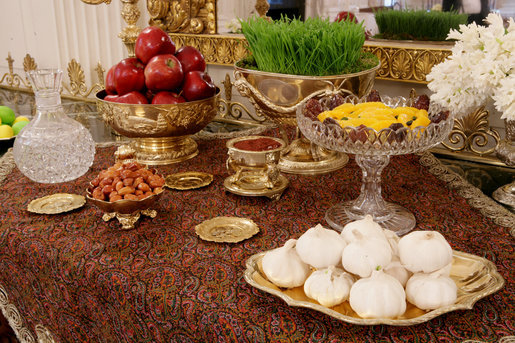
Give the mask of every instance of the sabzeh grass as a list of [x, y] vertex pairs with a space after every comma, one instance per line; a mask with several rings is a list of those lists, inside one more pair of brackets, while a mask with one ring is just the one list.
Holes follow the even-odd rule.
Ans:
[[379, 31], [379, 33], [373, 37], [378, 38], [394, 40], [408, 40], [431, 41], [445, 41], [450, 29], [458, 29], [460, 24], [467, 24], [467, 14], [460, 14], [456, 12], [427, 11], [425, 10], [387, 10], [375, 11], [375, 18]]
[[290, 19], [285, 17], [273, 21], [255, 16], [241, 22], [242, 31], [248, 43], [251, 54], [238, 63], [239, 67], [274, 73], [309, 76], [323, 76], [349, 74], [366, 70], [377, 66], [379, 62], [378, 58], [371, 53], [362, 50], [365, 39], [365, 28], [360, 24], [348, 21], [332, 22], [327, 19], [309, 18], [304, 21], [294, 18]]

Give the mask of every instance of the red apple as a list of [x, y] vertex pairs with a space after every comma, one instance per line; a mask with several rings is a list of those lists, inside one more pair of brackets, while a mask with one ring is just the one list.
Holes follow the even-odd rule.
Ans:
[[105, 96], [103, 100], [105, 101], [114, 102], [118, 102], [118, 96], [116, 95], [109, 95]]
[[108, 95], [115, 95], [116, 93], [116, 89], [114, 79], [114, 70], [116, 66], [117, 65], [115, 65], [111, 67], [106, 75], [105, 85], [105, 89]]
[[136, 40], [135, 45], [135, 56], [145, 64], [149, 62], [152, 57], [162, 54], [174, 54], [176, 50], [175, 44], [167, 33], [157, 26], [149, 26], [141, 31]]
[[338, 13], [335, 19], [335, 21], [339, 22], [343, 20], [346, 20], [357, 23], [358, 22], [355, 16], [352, 12], [342, 11]]
[[134, 104], [148, 104], [148, 101], [146, 97], [141, 93], [136, 91], [132, 91], [121, 96], [118, 96], [118, 99], [115, 101], [119, 103]]
[[118, 95], [123, 95], [132, 91], [143, 91], [145, 84], [144, 65], [136, 58], [126, 58], [119, 62], [116, 66], [114, 70], [114, 80], [116, 91]]
[[144, 70], [145, 83], [148, 89], [155, 92], [163, 90], [167, 90], [170, 91], [180, 87], [183, 80], [184, 75], [181, 64], [175, 56], [170, 54], [156, 55], [149, 61]]
[[189, 101], [193, 101], [202, 99], [207, 98], [213, 96], [216, 92], [216, 87], [212, 81], [211, 77], [207, 73], [199, 71], [191, 71], [186, 74], [182, 88], [183, 90], [183, 96]]
[[204, 57], [199, 50], [191, 46], [184, 46], [177, 51], [175, 55], [180, 62], [183, 68], [184, 74], [186, 74], [190, 71], [196, 70], [204, 72], [206, 67], [206, 63]]
[[152, 104], [172, 104], [183, 103], [187, 101], [181, 96], [176, 93], [167, 91], [162, 91], [158, 93], [152, 98]]

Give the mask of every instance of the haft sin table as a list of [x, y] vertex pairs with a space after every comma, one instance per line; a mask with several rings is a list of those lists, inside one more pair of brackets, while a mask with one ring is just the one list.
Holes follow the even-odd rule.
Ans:
[[[348, 165], [338, 171], [318, 176], [287, 175], [289, 186], [277, 202], [264, 197], [245, 197], [226, 192], [222, 183], [228, 174], [224, 163], [227, 157], [226, 140], [199, 140], [200, 155], [188, 162], [157, 168], [162, 175], [190, 171], [200, 171], [214, 175], [213, 183], [202, 188], [182, 191], [167, 189], [156, 206], [157, 218], [141, 217], [134, 230], [123, 230], [117, 221], [103, 221], [101, 211], [91, 204], [67, 213], [48, 215], [28, 213], [26, 207], [31, 200], [53, 193], [75, 193], [84, 195], [88, 182], [102, 170], [113, 164], [115, 147], [98, 147], [94, 164], [86, 175], [72, 182], [54, 185], [32, 183], [17, 170], [9, 152], [1, 159], [0, 212], [0, 307], [22, 342], [144, 342], [390, 342], [468, 341], [494, 342], [512, 340], [515, 331], [514, 274], [515, 269], [514, 216], [443, 166], [430, 153], [394, 157], [383, 172], [383, 194], [386, 199], [404, 206], [415, 214], [418, 230], [437, 230], [447, 238], [453, 249], [487, 258], [494, 263], [506, 283], [501, 290], [478, 301], [471, 310], [449, 312], [422, 324], [402, 327], [382, 325], [363, 326], [350, 324], [309, 309], [288, 306], [284, 301], [247, 284], [243, 276], [246, 260], [254, 254], [280, 246], [289, 238], [297, 238], [309, 228], [324, 221], [325, 211], [338, 201], [357, 198], [361, 184], [361, 173], [352, 156]], [[259, 233], [239, 243], [221, 243], [205, 241], [196, 235], [195, 226], [218, 215], [248, 218], [259, 226]]]

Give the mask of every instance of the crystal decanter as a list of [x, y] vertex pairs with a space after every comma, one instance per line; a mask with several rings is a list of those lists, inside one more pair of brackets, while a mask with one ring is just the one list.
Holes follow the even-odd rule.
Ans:
[[13, 153], [15, 162], [20, 171], [31, 180], [42, 183], [59, 183], [73, 180], [85, 174], [93, 162], [95, 151], [95, 144], [89, 131], [81, 124], [66, 115], [61, 104], [60, 91], [62, 76], [62, 71], [57, 69], [41, 69], [28, 72], [28, 76], [36, 98], [36, 114], [33, 120], [17, 135], [13, 148]]

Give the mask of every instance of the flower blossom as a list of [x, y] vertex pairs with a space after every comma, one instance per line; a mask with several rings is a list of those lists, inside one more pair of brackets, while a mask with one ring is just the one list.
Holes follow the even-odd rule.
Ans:
[[494, 105], [502, 114], [501, 119], [515, 120], [515, 24], [512, 17], [509, 21], [507, 30], [503, 24], [503, 20], [499, 14], [490, 13], [486, 19], [488, 26], [482, 26], [475, 23], [460, 26], [459, 30], [451, 30], [447, 38], [456, 40], [450, 56], [443, 62], [434, 66], [426, 78], [429, 82], [428, 88], [434, 92], [431, 96], [431, 100], [450, 110], [457, 117], [466, 115], [472, 110], [482, 105], [491, 97], [494, 101]]

